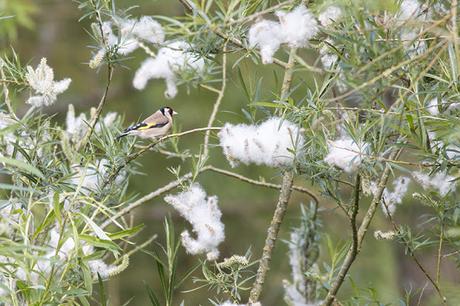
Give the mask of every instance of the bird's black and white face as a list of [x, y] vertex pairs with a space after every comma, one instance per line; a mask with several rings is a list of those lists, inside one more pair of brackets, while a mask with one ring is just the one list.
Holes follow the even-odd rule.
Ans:
[[172, 117], [172, 116], [177, 114], [177, 112], [175, 112], [172, 108], [168, 107], [162, 107], [160, 110], [164, 116], [171, 117]]

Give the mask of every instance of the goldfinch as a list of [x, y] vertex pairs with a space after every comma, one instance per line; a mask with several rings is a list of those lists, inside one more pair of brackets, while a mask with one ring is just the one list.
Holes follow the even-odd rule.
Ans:
[[172, 126], [173, 120], [173, 115], [178, 114], [172, 108], [168, 107], [162, 107], [162, 108], [141, 122], [131, 126], [124, 130], [117, 138], [118, 139], [128, 135], [132, 135], [140, 137], [146, 139], [154, 139], [159, 138], [167, 134]]

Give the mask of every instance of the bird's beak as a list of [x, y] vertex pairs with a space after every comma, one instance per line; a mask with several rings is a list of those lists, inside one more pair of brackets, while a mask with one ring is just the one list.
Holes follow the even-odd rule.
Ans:
[[173, 115], [177, 115], [178, 113], [175, 111], [173, 111]]

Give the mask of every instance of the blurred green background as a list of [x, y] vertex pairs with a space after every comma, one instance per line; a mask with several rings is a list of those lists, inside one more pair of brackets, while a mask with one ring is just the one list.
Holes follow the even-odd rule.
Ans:
[[[89, 20], [79, 21], [81, 15], [76, 2], [68, 0], [0, 0], [0, 12], [3, 16], [14, 15], [15, 17], [0, 22], [0, 41], [5, 54], [13, 47], [24, 63], [30, 62], [35, 66], [43, 56], [48, 58], [48, 62], [55, 70], [56, 79], [72, 78], [70, 89], [60, 97], [58, 103], [44, 111], [57, 115], [57, 120], [63, 120], [69, 103], [74, 104], [77, 112], [88, 112], [90, 107], [97, 105], [105, 84], [105, 69], [97, 72], [88, 67], [93, 41], [86, 31], [90, 29]], [[226, 241], [220, 246], [221, 259], [236, 254], [243, 255], [250, 247], [254, 258], [260, 256], [268, 225], [276, 203], [277, 195], [275, 191], [253, 186], [213, 173], [205, 173], [198, 179], [210, 195], [218, 195], [225, 225]], [[389, 230], [389, 225], [379, 210], [361, 254], [351, 270], [354, 287], [347, 282], [340, 294], [342, 298], [356, 295], [369, 295], [369, 305], [374, 297], [385, 303], [398, 304], [399, 298], [409, 291], [418, 295], [427, 282], [409, 258], [404, 256], [404, 249], [394, 242], [376, 241], [372, 234], [374, 229]], [[183, 130], [206, 126], [216, 96], [203, 89], [180, 87], [178, 96], [171, 100], [164, 100], [164, 81], [152, 80], [144, 91], [136, 90], [130, 85], [135, 71], [146, 55], [139, 49], [116, 70], [105, 111], [115, 111], [123, 114], [127, 125], [165, 105], [169, 105], [180, 113], [175, 122]], [[111, 305], [121, 305], [132, 298], [130, 305], [148, 305], [148, 298], [144, 283], [159, 289], [159, 281], [153, 259], [148, 255], [139, 252], [132, 258], [128, 269], [109, 282], [108, 293]], [[167, 158], [159, 153], [151, 152], [143, 156], [139, 161], [143, 166], [144, 175], [133, 177], [130, 186], [130, 194], [145, 195], [175, 178], [166, 168], [181, 165], [183, 174], [192, 166], [190, 161], [183, 162], [176, 158]], [[171, 215], [178, 233], [189, 226], [159, 197], [133, 212], [135, 224], [143, 223], [147, 226], [137, 238], [140, 242], [157, 233], [159, 242], [163, 240], [163, 221], [165, 216]], [[330, 239], [339, 247], [350, 238], [349, 226], [345, 217], [326, 199], [322, 198], [320, 202], [322, 226], [322, 244], [320, 261], [330, 261], [325, 240]], [[263, 305], [282, 305], [283, 293], [282, 280], [290, 277], [286, 243], [278, 241], [267, 283], [263, 293]], [[241, 109], [248, 109], [246, 96], [238, 77], [237, 67], [230, 70], [228, 87], [216, 125], [226, 122], [245, 122]], [[244, 60], [238, 66], [247, 83], [254, 85], [256, 78], [263, 77], [263, 98], [270, 99], [280, 90], [276, 80], [282, 77], [282, 71], [276, 66], [257, 67], [249, 60]], [[178, 0], [125, 0], [117, 2], [120, 9], [138, 5], [131, 12], [132, 16], [151, 15], [182, 16], [184, 11]], [[181, 292], [198, 286], [189, 280], [181, 287], [175, 300], [178, 305], [184, 299], [186, 305], [209, 305], [208, 299], [216, 295], [204, 288], [187, 294]], [[280, 234], [282, 239], [288, 239], [290, 229], [298, 223], [301, 203], [308, 204], [310, 199], [295, 192]], [[397, 221], [416, 227], [425, 208], [408, 200], [397, 210]], [[442, 277], [448, 290], [447, 297], [458, 295], [460, 277], [454, 262], [445, 261], [442, 267]], [[255, 178], [262, 176], [274, 182], [279, 182], [279, 172], [263, 166], [257, 167], [238, 166], [236, 172]], [[203, 135], [194, 134], [181, 138], [179, 146], [183, 149], [199, 150]], [[435, 247], [425, 249], [418, 256], [430, 272], [434, 271], [435, 259]], [[181, 248], [179, 269], [181, 274], [196, 263], [197, 258], [186, 255]], [[211, 149], [211, 162], [223, 168], [229, 167], [218, 146]], [[430, 286], [426, 286], [420, 305], [437, 305]], [[18, 93], [15, 99], [15, 106], [22, 114], [27, 108], [22, 93]], [[298, 80], [311, 81], [308, 72], [297, 72], [295, 76]], [[297, 178], [298, 185], [309, 186], [308, 178]], [[309, 52], [309, 62], [313, 64], [316, 60], [314, 54]], [[195, 276], [201, 276], [198, 269]]]

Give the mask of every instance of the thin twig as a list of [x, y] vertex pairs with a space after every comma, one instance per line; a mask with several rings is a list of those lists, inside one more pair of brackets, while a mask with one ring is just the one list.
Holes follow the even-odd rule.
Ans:
[[[192, 178], [192, 173], [188, 173], [176, 180], [169, 183], [163, 187], [158, 189], [131, 203], [126, 205], [124, 208], [108, 220], [103, 223], [101, 227], [104, 228], [111, 223], [115, 223], [116, 219], [120, 218], [142, 204], [159, 196], [179, 186], [184, 182]], [[235, 173], [209, 165], [200, 169], [198, 173], [201, 173], [209, 170], [210, 171], [225, 175], [231, 177], [235, 178], [244, 182], [259, 186], [275, 189], [281, 189], [282, 185], [268, 183], [266, 182], [254, 180]], [[318, 205], [319, 201], [316, 195], [309, 190], [303, 187], [293, 185], [291, 189], [308, 195], [313, 199], [316, 205]]]
[[[356, 257], [360, 251], [363, 240], [371, 222], [382, 197], [384, 189], [388, 180], [391, 168], [389, 164], [387, 163], [381, 177], [380, 177], [377, 190], [359, 228], [356, 239], [353, 244], [349, 249], [342, 265], [336, 278], [328, 292], [323, 304], [328, 306], [332, 304], [340, 288], [343, 283], [348, 272]], [[390, 155], [390, 159], [396, 159], [399, 155], [400, 151], [395, 151]], [[357, 248], [355, 248], [355, 243], [357, 243]]]
[[185, 181], [186, 181], [192, 177], [192, 173], [187, 173], [181, 177], [176, 180], [169, 183], [162, 187], [157, 189], [141, 198], [129, 204], [124, 208], [119, 211], [107, 220], [102, 223], [101, 228], [103, 229], [113, 222], [115, 220], [125, 215], [130, 212], [137, 207], [148, 201], [157, 197], [177, 187]]
[[[92, 117], [90, 122], [89, 127], [82, 139], [78, 142], [76, 146], [76, 150], [79, 151], [86, 146], [93, 132], [101, 114], [104, 106], [107, 100], [108, 93], [111, 83], [113, 75], [113, 67], [110, 59], [107, 64], [107, 81], [105, 89], [103, 94], [96, 109], [96, 111]], [[95, 11], [96, 18], [103, 43], [106, 49], [108, 48], [108, 44], [107, 37], [105, 37], [102, 18], [100, 12], [97, 8], [93, 0], [91, 2]]]
[[[440, 297], [443, 304], [445, 305], [447, 301], [446, 297], [443, 295], [439, 286], [439, 281], [437, 282], [434, 280], [423, 266], [416, 256], [415, 253], [410, 244], [405, 237], [402, 237], [402, 241], [407, 249], [408, 253], [411, 257], [417, 266], [425, 276], [435, 289], [438, 294]], [[389, 209], [386, 203], [384, 202], [383, 201], [383, 206], [385, 209], [390, 222], [392, 225], [393, 229], [396, 233], [400, 233], [401, 232], [400, 228], [395, 222], [393, 219]]]
[[[282, 185], [264, 182], [265, 181], [260, 181], [254, 180], [233, 172], [225, 170], [212, 166], [207, 166], [206, 169], [207, 170], [218, 173], [241, 180], [241, 181], [249, 183], [253, 185], [261, 186], [273, 189], [278, 189], [278, 190], [282, 188]], [[313, 200], [315, 203], [315, 205], [318, 205], [319, 201], [318, 197], [311, 191], [303, 187], [293, 185], [291, 189], [295, 191], [309, 195]]]
[[436, 282], [438, 286], [440, 285], [441, 265], [442, 251], [444, 235], [443, 233], [444, 231], [443, 220], [441, 220], [440, 234], [438, 248], [437, 256], [436, 271]]
[[122, 164], [120, 165], [109, 175], [107, 180], [102, 184], [102, 188], [104, 188], [113, 181], [114, 181], [122, 169], [126, 167], [127, 165], [147, 151], [151, 150], [152, 148], [168, 139], [176, 137], [180, 137], [186, 135], [202, 131], [213, 130], [220, 130], [222, 127], [206, 127], [202, 128], [198, 128], [178, 133], [172, 134], [167, 135], [159, 139], [151, 144], [136, 152], [128, 156]]
[[381, 73], [370, 80], [363, 83], [353, 88], [349, 91], [343, 94], [333, 98], [328, 99], [328, 102], [332, 102], [344, 99], [364, 88], [369, 86], [375, 83], [381, 79], [390, 76], [394, 72], [398, 70], [404, 66], [410, 64], [410, 63], [428, 56], [429, 54], [437, 48], [442, 47], [446, 42], [442, 41], [435, 45], [434, 45], [427, 49], [427, 51], [419, 55], [417, 55], [387, 69]]
[[291, 0], [287, 0], [289, 1], [285, 1], [261, 11], [258, 12], [251, 15], [240, 18], [229, 22], [228, 25], [237, 24], [247, 23], [252, 21], [268, 13], [270, 13], [278, 9], [293, 3], [295, 1]]
[[256, 303], [259, 299], [266, 276], [267, 272], [268, 272], [272, 254], [281, 224], [287, 209], [287, 205], [290, 198], [294, 174], [292, 170], [289, 170], [284, 173], [282, 185], [280, 194], [273, 217], [267, 232], [265, 243], [256, 276], [256, 279], [251, 290], [248, 304]]
[[[227, 43], [225, 43], [223, 47], [222, 64], [222, 83], [215, 103], [207, 125], [208, 128], [212, 126], [216, 118], [217, 113], [223, 99], [226, 86], [227, 70], [227, 55], [226, 51], [227, 47]], [[204, 141], [204, 149], [203, 154], [204, 158], [208, 157], [209, 153], [209, 140], [211, 131], [207, 130], [205, 134]]]

